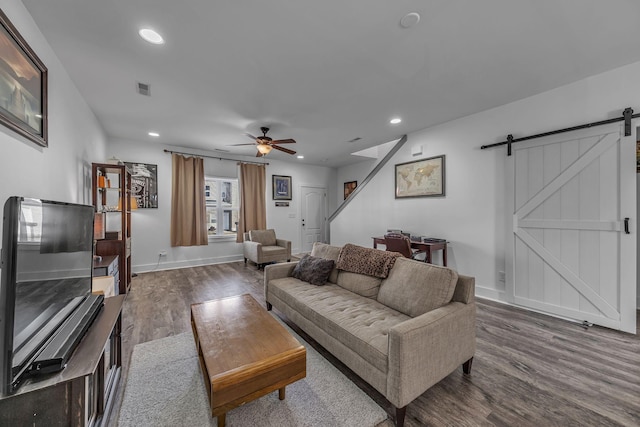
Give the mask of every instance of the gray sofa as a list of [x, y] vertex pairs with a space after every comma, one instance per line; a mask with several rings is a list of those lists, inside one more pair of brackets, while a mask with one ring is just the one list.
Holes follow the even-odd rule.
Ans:
[[474, 278], [457, 274], [454, 270], [404, 258], [395, 258], [389, 262], [392, 266], [383, 278], [357, 272], [387, 252], [348, 245], [343, 248], [315, 243], [311, 256], [336, 260], [336, 265], [324, 286], [315, 286], [292, 276], [297, 262], [270, 265], [265, 268], [264, 284], [267, 309], [276, 308], [390, 401], [396, 408], [396, 426], [403, 426], [407, 404], [462, 365], [464, 374], [469, 374], [475, 350], [475, 321]]

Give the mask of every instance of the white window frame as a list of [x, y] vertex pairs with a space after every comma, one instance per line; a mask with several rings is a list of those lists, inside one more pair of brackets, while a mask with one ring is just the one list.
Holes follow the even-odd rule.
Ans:
[[[208, 234], [209, 241], [217, 241], [236, 240], [236, 232], [230, 234], [224, 232], [224, 227], [217, 226], [220, 224], [224, 224], [224, 217], [225, 211], [234, 211], [239, 212], [239, 195], [235, 195], [238, 197], [238, 206], [232, 207], [226, 206], [216, 200], [216, 207], [206, 206], [207, 214], [205, 219], [207, 222], [206, 227], [209, 228], [209, 212], [215, 209], [216, 213], [216, 234]], [[239, 192], [239, 183], [237, 178], [205, 176], [205, 187], [203, 190], [205, 193], [205, 201], [208, 200], [207, 188], [211, 183], [215, 183], [217, 186], [217, 190], [216, 194], [222, 194], [222, 182], [235, 182]], [[232, 230], [234, 227], [232, 224]]]

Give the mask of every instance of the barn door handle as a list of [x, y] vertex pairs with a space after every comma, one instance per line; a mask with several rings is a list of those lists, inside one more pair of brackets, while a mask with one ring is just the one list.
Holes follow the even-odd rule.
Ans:
[[629, 218], [627, 217], [628, 218], [624, 218], [624, 230], [626, 234], [630, 234], [629, 225]]

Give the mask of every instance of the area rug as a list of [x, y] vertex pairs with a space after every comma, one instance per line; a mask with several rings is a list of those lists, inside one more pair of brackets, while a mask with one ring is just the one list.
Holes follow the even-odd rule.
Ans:
[[[217, 419], [210, 416], [210, 410], [192, 334], [189, 332], [141, 344], [134, 347], [119, 418], [119, 427], [159, 426], [217, 426]], [[298, 427], [329, 426], [362, 427], [375, 426], [387, 418], [386, 412], [289, 328], [285, 326], [307, 349], [307, 377], [286, 387], [286, 399], [280, 402], [277, 391], [228, 412], [226, 418], [226, 425], [231, 427], [250, 426]]]

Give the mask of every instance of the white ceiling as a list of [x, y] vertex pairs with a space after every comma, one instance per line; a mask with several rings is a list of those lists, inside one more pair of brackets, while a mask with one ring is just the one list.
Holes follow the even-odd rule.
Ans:
[[[255, 147], [228, 147], [232, 144], [251, 142], [243, 133], [260, 134], [259, 126], [268, 125], [274, 139], [293, 138], [299, 143], [285, 146], [305, 156], [304, 162], [337, 167], [357, 160], [350, 153], [395, 139], [407, 133], [526, 97], [617, 67], [640, 60], [640, 0], [325, 0], [319, 1], [261, 0], [22, 0], [104, 128], [109, 137], [252, 155]], [[161, 46], [151, 45], [137, 36], [138, 29], [147, 26], [159, 31], [167, 42]], [[398, 24], [407, 12], [419, 12], [422, 21], [408, 30]], [[137, 81], [151, 84], [151, 98], [136, 93]], [[299, 161], [275, 150], [267, 157]], [[401, 125], [391, 126], [388, 119], [397, 115], [403, 118]], [[162, 135], [154, 140], [146, 135], [152, 129]]]

